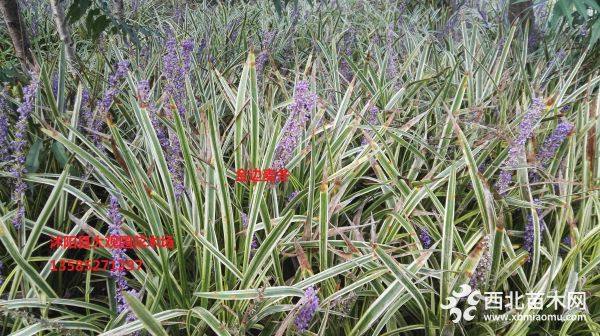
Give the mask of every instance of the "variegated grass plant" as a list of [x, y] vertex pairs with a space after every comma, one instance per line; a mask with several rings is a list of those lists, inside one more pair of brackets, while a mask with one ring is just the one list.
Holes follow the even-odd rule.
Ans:
[[[60, 335], [64, 334], [123, 335], [139, 332], [155, 335], [304, 335], [595, 335], [600, 333], [598, 292], [600, 179], [598, 73], [566, 30], [531, 49], [524, 26], [482, 22], [471, 7], [448, 21], [448, 11], [415, 3], [403, 8], [384, 2], [351, 1], [312, 7], [305, 3], [281, 19], [268, 4], [192, 5], [175, 20], [167, 4], [150, 0], [129, 18], [153, 32], [137, 47], [117, 36], [106, 36], [102, 52], [89, 45], [77, 52], [87, 63], [81, 74], [71, 75], [59, 46], [38, 50], [40, 83], [28, 128], [23, 225], [16, 230], [11, 223], [19, 210], [11, 195], [14, 180], [9, 159], [1, 166], [0, 259], [3, 263], [0, 303], [3, 312], [2, 335]], [[482, 318], [454, 323], [442, 304], [464, 283], [483, 291], [559, 293], [578, 291], [587, 293], [587, 310], [558, 312], [585, 316], [581, 321], [562, 322], [536, 321], [492, 322]], [[143, 269], [126, 273], [127, 292], [111, 272], [50, 272], [50, 260], [112, 258], [112, 249], [77, 250], [48, 248], [51, 237], [62, 235], [107, 236], [110, 232], [174, 237], [175, 249], [150, 248], [127, 251], [128, 258], [143, 260]], [[236, 169], [268, 169], [282, 158], [290, 174], [289, 182], [236, 183]], [[306, 107], [294, 88], [301, 84], [317, 99]], [[6, 92], [7, 113], [22, 105], [19, 94]], [[119, 61], [129, 61], [124, 78], [110, 81]], [[505, 315], [554, 313], [545, 310], [501, 311]], [[506, 188], [500, 191], [495, 185], [502, 171], [510, 177]], [[186, 54], [182, 41], [194, 42], [193, 52]], [[561, 122], [570, 125], [567, 132], [554, 132]], [[75, 40], [83, 28], [74, 26]], [[270, 31], [274, 40], [263, 43]]]

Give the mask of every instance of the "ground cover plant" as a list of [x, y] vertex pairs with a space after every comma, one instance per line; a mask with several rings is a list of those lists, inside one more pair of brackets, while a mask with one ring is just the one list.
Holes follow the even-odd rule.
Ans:
[[[31, 52], [30, 60], [18, 52], [5, 24], [0, 35], [0, 80], [6, 81], [0, 99], [0, 335], [600, 335], [600, 189], [598, 64], [596, 3], [581, 0], [573, 10], [565, 1], [537, 3], [514, 16], [514, 7], [533, 2], [356, 1], [275, 3], [268, 2], [134, 1], [20, 1], [21, 19]], [[501, 308], [491, 307], [492, 292]]]

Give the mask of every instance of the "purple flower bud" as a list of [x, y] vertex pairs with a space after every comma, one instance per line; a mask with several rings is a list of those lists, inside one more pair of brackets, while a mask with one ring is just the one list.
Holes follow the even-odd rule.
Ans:
[[287, 202], [289, 203], [294, 199], [296, 198], [299, 193], [299, 191], [293, 191], [288, 197]]
[[520, 130], [519, 136], [517, 137], [516, 142], [523, 145], [527, 142], [525, 141], [530, 138], [536, 125], [539, 121], [542, 115], [543, 110], [545, 109], [545, 105], [543, 99], [539, 98], [534, 98], [526, 114], [520, 124], [519, 130]]
[[508, 188], [512, 179], [512, 170], [518, 167], [521, 160], [525, 154], [525, 146], [526, 142], [532, 135], [535, 127], [539, 121], [545, 108], [545, 104], [541, 98], [534, 98], [527, 112], [523, 118], [519, 126], [519, 133], [516, 139], [511, 144], [509, 148], [508, 156], [504, 163], [504, 167], [500, 173], [496, 185], [499, 195], [504, 195]]
[[177, 24], [181, 24], [183, 20], [184, 16], [184, 13], [183, 6], [179, 4], [176, 4], [174, 8], [173, 15], [174, 20]]
[[229, 34], [229, 40], [232, 41], [236, 41], [239, 33], [240, 23], [241, 25], [241, 21], [240, 17], [230, 21], [229, 22], [226, 27], [226, 30]]
[[247, 228], [248, 224], [248, 217], [246, 213], [242, 212], [241, 213], [241, 218], [242, 224], [244, 229]]
[[[344, 53], [347, 58], [351, 58], [352, 54], [352, 50], [354, 46], [355, 42], [354, 35], [355, 37], [355, 29], [351, 28], [344, 33], [343, 42], [343, 49], [342, 47]], [[353, 73], [347, 60], [347, 59], [342, 57], [340, 61], [340, 72], [342, 76], [346, 81], [350, 81], [352, 79]]]
[[393, 24], [390, 24], [387, 31], [386, 40], [386, 51], [389, 57], [386, 69], [386, 73], [389, 79], [394, 79], [397, 75], [397, 68], [396, 64], [398, 63], [398, 56], [396, 51], [394, 48], [394, 29]]
[[7, 112], [9, 107], [5, 97], [5, 90], [0, 93], [0, 163], [2, 163], [9, 159], [9, 125], [8, 114]]
[[175, 198], [179, 199], [185, 192], [184, 175], [183, 159], [179, 140], [175, 132], [169, 130], [170, 148], [168, 155], [169, 161], [167, 165], [173, 181]]
[[527, 44], [528, 42], [528, 49], [533, 50], [537, 49], [538, 45], [539, 47], [540, 37], [540, 33], [536, 32], [535, 30], [531, 30], [529, 34]]
[[267, 50], [262, 50], [258, 55], [256, 59], [256, 72], [260, 75], [261, 75], [267, 62], [269, 58], [269, 51]]
[[194, 49], [194, 42], [191, 40], [184, 40], [182, 44], [182, 51], [183, 65], [185, 73], [189, 73], [191, 67], [192, 57], [192, 53]]
[[80, 111], [79, 128], [82, 129], [87, 125], [91, 124], [93, 118], [93, 114], [91, 109], [90, 94], [87, 89], [83, 89], [82, 94], [81, 100]]
[[183, 60], [180, 59], [177, 52], [177, 44], [174, 38], [170, 37], [166, 43], [166, 53], [163, 57], [163, 76], [166, 80], [165, 90], [167, 94], [167, 99], [172, 99], [175, 105], [171, 110], [177, 110], [182, 118], [186, 115], [185, 98], [186, 100], [185, 77], [191, 65], [191, 52], [193, 49], [193, 43], [189, 41], [184, 42], [183, 50], [182, 52]]
[[[175, 132], [167, 129], [160, 120], [157, 113], [155, 104], [150, 101], [150, 88], [148, 80], [142, 80], [138, 83], [137, 90], [138, 98], [140, 105], [144, 107], [148, 110], [152, 124], [157, 136], [158, 140], [165, 155], [167, 163], [167, 167], [171, 175], [174, 188], [174, 193], [177, 198], [181, 197], [185, 191], [184, 179], [183, 160], [179, 140]], [[172, 117], [171, 113], [167, 113], [168, 117]]]
[[138, 12], [140, 5], [141, 0], [132, 0], [131, 3], [131, 11], [132, 11], [134, 15]]
[[419, 237], [424, 248], [427, 249], [431, 247], [433, 243], [432, 244], [432, 239], [427, 229], [422, 227], [420, 230]]
[[295, 321], [295, 325], [298, 330], [302, 332], [307, 330], [319, 306], [319, 299], [315, 290], [314, 287], [308, 287], [305, 291], [305, 295], [299, 302], [300, 307], [296, 316]]
[[[367, 123], [371, 126], [376, 126], [378, 123], [377, 115], [379, 114], [379, 110], [377, 106], [374, 105], [369, 108], [369, 113], [367, 117]], [[363, 137], [361, 144], [362, 145], [366, 145], [368, 142], [367, 138]], [[368, 132], [371, 137], [373, 137], [373, 132], [369, 130]]]
[[301, 81], [296, 84], [294, 92], [294, 100], [292, 104], [288, 106], [289, 116], [282, 130], [283, 136], [277, 146], [275, 152], [275, 158], [273, 166], [276, 169], [284, 168], [292, 156], [294, 151], [299, 143], [301, 137], [306, 123], [310, 116], [312, 111], [316, 106], [317, 98], [316, 94], [309, 92], [308, 83], [305, 81]]
[[119, 91], [118, 88], [120, 82], [126, 75], [128, 70], [129, 62], [125, 60], [117, 62], [117, 68], [113, 74], [109, 77], [108, 86], [101, 100], [97, 103], [96, 110], [96, 115], [88, 121], [88, 125], [87, 126], [93, 141], [97, 148], [102, 149], [101, 140], [98, 133], [101, 132], [113, 101]]
[[58, 75], [55, 73], [52, 78], [52, 91], [54, 96], [57, 97], [58, 89]]
[[488, 157], [478, 166], [478, 172], [482, 175], [489, 166], [492, 160]]
[[254, 250], [255, 250], [259, 247], [259, 243], [256, 237], [256, 235], [253, 235], [253, 238], [251, 244], [251, 249]]
[[[242, 225], [244, 229], [247, 229], [248, 225], [248, 217], [246, 213], [242, 212], [241, 211], [241, 215]], [[254, 250], [258, 248], [259, 247], [259, 243], [256, 237], [256, 235], [253, 235], [253, 238], [251, 244], [251, 249]]]
[[155, 104], [150, 100], [150, 86], [148, 80], [142, 80], [138, 83], [137, 90], [138, 97], [141, 106], [147, 108], [148, 112], [150, 116], [151, 122], [156, 133], [160, 144], [162, 149], [166, 152], [170, 146], [170, 142], [165, 129], [163, 125], [160, 121], [158, 117]]
[[483, 239], [481, 243], [481, 248], [483, 249], [483, 253], [471, 278], [469, 283], [472, 288], [476, 288], [480, 285], [484, 284], [491, 269], [492, 262], [492, 258], [490, 250], [490, 236], [486, 235]]
[[506, 42], [506, 37], [502, 36], [504, 37], [502, 37], [498, 40], [498, 44], [497, 48], [499, 51], [503, 50], [504, 46]]
[[[524, 248], [529, 254], [531, 256], [533, 255], [534, 241], [534, 227], [533, 216], [530, 214], [527, 219], [527, 222], [525, 227], [524, 240]], [[541, 238], [543, 231], [544, 233], [545, 224], [543, 220], [542, 208], [537, 208], [536, 210], [539, 221], [540, 236]], [[534, 203], [537, 207], [541, 204], [539, 199], [534, 199]]]
[[27, 126], [29, 118], [34, 109], [35, 98], [39, 84], [39, 78], [34, 73], [31, 83], [23, 88], [23, 101], [17, 110], [18, 114], [18, 119], [15, 128], [14, 139], [12, 143], [12, 165], [10, 172], [15, 180], [12, 196], [12, 200], [17, 204], [17, 212], [12, 221], [13, 226], [18, 229], [22, 226], [25, 215], [25, 210], [23, 200], [27, 186], [23, 179], [26, 172], [25, 164], [26, 160], [27, 130]]
[[487, 29], [489, 29], [491, 26], [491, 22], [489, 22], [487, 13], [484, 7], [480, 4], [477, 8], [477, 10], [483, 23], [483, 27]]
[[[117, 313], [120, 313], [131, 310], [123, 294], [124, 292], [128, 292], [130, 294], [139, 298], [139, 293], [136, 291], [130, 288], [125, 277], [126, 272], [122, 270], [118, 270], [121, 262], [128, 259], [124, 248], [114, 248], [109, 251], [115, 263], [115, 270], [110, 272], [116, 283], [116, 292], [115, 297], [117, 305]], [[109, 208], [107, 214], [109, 221], [109, 235], [122, 235], [124, 234], [121, 227], [123, 223], [123, 218], [117, 198], [111, 195], [109, 201]], [[126, 321], [129, 322], [136, 320], [135, 314], [130, 311], [126, 317]]]
[[150, 88], [149, 81], [147, 80], [140, 80], [138, 83], [137, 88], [137, 92], [139, 101], [143, 103], [147, 104], [149, 99]]
[[268, 49], [273, 42], [275, 36], [275, 32], [273, 31], [265, 31], [263, 35], [262, 45], [262, 49]]
[[557, 150], [565, 139], [570, 134], [574, 127], [572, 124], [567, 121], [561, 121], [557, 126], [550, 136], [545, 140], [542, 147], [538, 153], [536, 158], [538, 162], [540, 162], [543, 167], [547, 166], [550, 160], [555, 154]]

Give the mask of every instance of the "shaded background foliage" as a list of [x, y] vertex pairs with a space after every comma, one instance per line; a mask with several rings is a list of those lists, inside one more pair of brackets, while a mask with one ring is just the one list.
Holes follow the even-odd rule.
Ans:
[[[332, 335], [407, 334], [503, 334], [510, 335], [592, 333], [598, 328], [598, 195], [598, 135], [597, 14], [594, 2], [558, 2], [545, 14], [539, 2], [514, 2], [523, 11], [491, 2], [372, 2], [364, 1], [260, 3], [126, 1], [120, 14], [111, 3], [96, 1], [62, 2], [77, 58], [71, 64], [44, 1], [21, 6], [38, 68], [39, 87], [35, 90], [14, 52], [3, 53], [2, 72], [8, 86], [4, 94], [10, 142], [26, 140], [23, 182], [28, 184], [21, 203], [14, 199], [13, 161], [3, 161], [0, 192], [2, 307], [27, 315], [9, 314], [3, 319], [2, 334], [65, 333], [64, 329], [111, 335], [147, 330], [153, 334], [264, 335], [303, 333]], [[588, 294], [588, 309], [580, 312], [586, 320], [571, 323], [522, 321], [508, 324], [477, 321], [452, 324], [441, 306], [451, 291], [465, 282], [483, 290], [552, 291], [582, 290]], [[47, 247], [51, 236], [73, 232], [170, 234], [176, 237], [177, 250], [151, 249], [128, 253], [144, 260], [145, 270], [117, 277], [108, 273], [49, 273], [49, 258], [112, 258], [116, 251], [56, 251]], [[291, 174], [290, 182], [273, 186], [235, 184], [235, 169], [273, 166], [278, 159], [286, 162]], [[9, 223], [24, 209], [24, 227], [16, 230]], [[20, 117], [28, 97], [35, 102], [28, 118]], [[496, 188], [502, 175], [508, 176], [507, 188]], [[7, 34], [1, 37], [2, 46], [11, 46]], [[19, 120], [28, 132], [17, 131]]]

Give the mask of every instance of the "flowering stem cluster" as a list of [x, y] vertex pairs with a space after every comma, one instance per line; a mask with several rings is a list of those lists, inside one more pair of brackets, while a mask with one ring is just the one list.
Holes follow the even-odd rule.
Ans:
[[28, 121], [31, 114], [34, 109], [35, 98], [39, 84], [39, 78], [34, 75], [30, 84], [24, 87], [23, 92], [23, 101], [21, 105], [17, 110], [18, 114], [18, 118], [15, 129], [14, 139], [12, 143], [12, 166], [10, 171], [12, 176], [15, 180], [12, 196], [12, 200], [17, 204], [17, 211], [15, 216], [12, 221], [13, 226], [18, 229], [22, 226], [25, 214], [25, 210], [23, 202], [27, 185], [23, 179], [26, 172], [25, 165], [26, 161], [27, 127]]
[[309, 287], [305, 290], [305, 294], [299, 303], [300, 307], [295, 319], [295, 325], [297, 329], [301, 332], [307, 330], [319, 306], [319, 299], [317, 295], [317, 292], [314, 287]]
[[[378, 121], [377, 116], [379, 112], [379, 108], [377, 106], [373, 105], [369, 108], [369, 114], [367, 117], [367, 123], [372, 126], [378, 125]], [[364, 136], [361, 143], [361, 145], [365, 145], [368, 143], [368, 139]], [[372, 137], [373, 136], [373, 132], [369, 130], [368, 134]]]
[[[125, 277], [125, 271], [120, 269], [120, 263], [124, 260], [128, 259], [124, 248], [113, 248], [110, 252], [115, 264], [114, 270], [111, 271], [111, 274], [115, 280], [116, 284], [116, 294], [115, 298], [117, 303], [117, 313], [120, 313], [131, 310], [123, 295], [124, 291], [132, 295], [132, 296], [139, 297], [139, 293], [135, 290], [130, 288]], [[107, 216], [110, 220], [109, 229], [109, 235], [120, 236], [124, 234], [121, 228], [123, 222], [123, 218], [120, 209], [117, 198], [115, 196], [111, 196], [109, 202], [109, 208]], [[134, 313], [130, 311], [125, 318], [128, 323], [137, 319]]]
[[427, 249], [431, 247], [433, 243], [429, 231], [425, 228], [420, 228], [419, 238], [424, 248]]
[[542, 165], [542, 168], [546, 168], [560, 146], [567, 137], [572, 131], [575, 126], [567, 121], [561, 121], [547, 139], [544, 142], [542, 147], [536, 156], [536, 160]]
[[2, 163], [9, 159], [9, 125], [8, 114], [7, 112], [8, 108], [8, 104], [5, 97], [5, 92], [0, 92], [0, 163]]
[[317, 97], [315, 93], [310, 92], [306, 81], [301, 81], [296, 84], [294, 91], [294, 100], [292, 104], [288, 106], [289, 116], [282, 130], [283, 136], [277, 145], [275, 151], [275, 158], [273, 166], [276, 169], [284, 168], [291, 158], [294, 151], [299, 143], [303, 131], [306, 123], [309, 119], [312, 111], [316, 105]]
[[[534, 222], [533, 217], [530, 213], [527, 218], [527, 222], [525, 227], [524, 246], [525, 250], [528, 252], [530, 257], [533, 255], [534, 241], [535, 238], [534, 233]], [[544, 232], [545, 226], [543, 219], [542, 209], [537, 207], [536, 211], [538, 219], [540, 236]], [[534, 199], [534, 203], [538, 206], [541, 204], [540, 199]], [[532, 260], [528, 257], [528, 261]]]
[[496, 188], [499, 194], [504, 195], [506, 192], [512, 179], [513, 170], [518, 167], [521, 160], [525, 154], [525, 145], [527, 140], [532, 136], [534, 128], [540, 119], [545, 106], [544, 101], [540, 98], [534, 98], [519, 127], [519, 133], [516, 139], [512, 142], [508, 153], [508, 157], [504, 163], [504, 167], [500, 173], [496, 184]]
[[[349, 58], [352, 56], [352, 48], [354, 44], [354, 36], [356, 33], [353, 28], [345, 32], [343, 39], [343, 52], [346, 57]], [[350, 81], [352, 79], [353, 73], [348, 62], [346, 58], [342, 58], [340, 62], [340, 72], [342, 76], [346, 81]]]
[[270, 55], [270, 46], [274, 38], [275, 34], [273, 31], [268, 31], [264, 33], [264, 38], [263, 38], [261, 51], [258, 55], [256, 59], [256, 71], [259, 77], [263, 72]]
[[119, 86], [122, 79], [126, 76], [129, 66], [129, 62], [125, 60], [118, 62], [116, 71], [109, 77], [108, 86], [101, 100], [96, 104], [96, 114], [91, 117], [86, 120], [86, 125], [90, 133], [92, 140], [98, 149], [102, 150], [101, 139], [99, 133], [101, 132], [109, 112], [111, 106], [115, 98], [119, 91]]
[[387, 31], [386, 40], [386, 48], [389, 56], [387, 65], [386, 69], [386, 73], [389, 79], [397, 78], [396, 77], [398, 73], [396, 65], [398, 61], [398, 57], [397, 53], [394, 48], [394, 25], [391, 23]]
[[490, 240], [490, 236], [486, 235], [481, 242], [480, 245], [483, 250], [482, 255], [472, 276], [471, 277], [469, 284], [473, 289], [479, 286], [484, 284], [487, 279], [489, 273], [491, 269], [492, 263], [492, 257], [490, 249], [491, 247]]
[[[181, 46], [181, 57], [179, 57], [177, 50], [177, 44], [174, 38], [171, 37], [167, 42], [167, 51], [163, 59], [163, 75], [166, 80], [165, 90], [167, 99], [174, 103], [170, 107], [165, 109], [165, 114], [168, 119], [173, 119], [172, 111], [177, 111], [183, 120], [186, 114], [185, 100], [186, 96], [185, 81], [186, 75], [189, 75], [192, 62], [194, 46], [193, 41], [189, 40], [184, 41]], [[183, 165], [183, 161], [179, 139], [173, 130], [162, 127], [154, 112], [153, 124], [162, 147], [166, 154], [167, 158], [167, 165], [173, 179], [175, 198], [180, 198], [185, 191]]]

